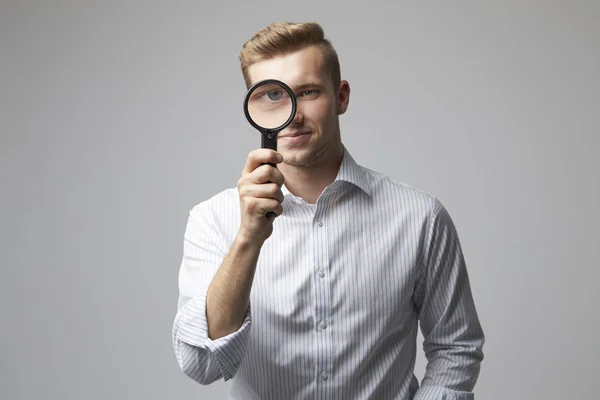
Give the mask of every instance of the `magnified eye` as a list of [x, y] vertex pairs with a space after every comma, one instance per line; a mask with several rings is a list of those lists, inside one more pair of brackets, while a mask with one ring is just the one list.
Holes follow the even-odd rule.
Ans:
[[252, 85], [251, 91], [247, 92], [245, 102], [245, 114], [249, 121], [263, 133], [268, 133], [264, 130], [269, 130], [273, 132], [278, 132], [285, 128], [291, 122], [295, 112], [296, 102], [296, 97], [292, 91], [285, 83], [273, 79], [269, 79]]
[[282, 90], [271, 90], [266, 93], [266, 94], [270, 101], [278, 101], [282, 99], [283, 94]]

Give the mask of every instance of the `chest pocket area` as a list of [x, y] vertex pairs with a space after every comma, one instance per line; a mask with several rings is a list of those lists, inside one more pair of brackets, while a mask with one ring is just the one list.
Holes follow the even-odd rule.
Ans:
[[372, 323], [387, 323], [393, 326], [400, 324], [411, 314], [414, 306], [412, 299], [414, 291], [416, 271], [415, 255], [411, 245], [402, 234], [375, 234], [367, 230], [362, 233], [362, 245], [360, 251], [360, 272], [357, 270], [357, 284], [364, 299], [369, 304], [371, 313], [376, 314], [377, 320]]

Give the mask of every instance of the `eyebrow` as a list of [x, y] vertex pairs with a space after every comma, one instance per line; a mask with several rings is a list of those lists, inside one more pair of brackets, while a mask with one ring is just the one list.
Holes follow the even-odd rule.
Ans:
[[319, 83], [313, 82], [310, 82], [302, 84], [293, 86], [293, 90], [296, 91], [302, 90], [311, 87], [317, 87], [321, 88], [325, 86], [324, 85]]

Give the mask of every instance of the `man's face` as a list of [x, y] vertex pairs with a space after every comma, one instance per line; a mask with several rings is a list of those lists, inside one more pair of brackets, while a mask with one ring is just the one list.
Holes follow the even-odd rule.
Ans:
[[255, 63], [250, 66], [248, 71], [252, 84], [265, 79], [277, 79], [282, 81], [292, 88], [297, 98], [297, 110], [295, 120], [278, 135], [278, 151], [283, 155], [285, 164], [301, 167], [318, 165], [324, 162], [327, 156], [338, 154], [339, 145], [341, 141], [338, 122], [338, 115], [346, 111], [349, 89], [347, 82], [343, 81], [340, 89], [336, 92], [329, 72], [324, 64], [322, 50], [314, 46], [302, 50]]

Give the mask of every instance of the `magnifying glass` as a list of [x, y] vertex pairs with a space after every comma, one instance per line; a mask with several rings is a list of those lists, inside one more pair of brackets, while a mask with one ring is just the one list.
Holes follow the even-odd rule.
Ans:
[[[244, 103], [244, 111], [247, 119], [251, 125], [261, 132], [262, 136], [261, 144], [261, 148], [268, 148], [277, 151], [277, 134], [291, 124], [295, 117], [297, 105], [296, 98], [291, 88], [281, 81], [274, 79], [267, 79], [254, 84], [247, 92]], [[274, 216], [274, 213], [268, 212], [265, 216], [270, 217]], [[270, 166], [276, 167], [274, 163], [269, 163]]]

